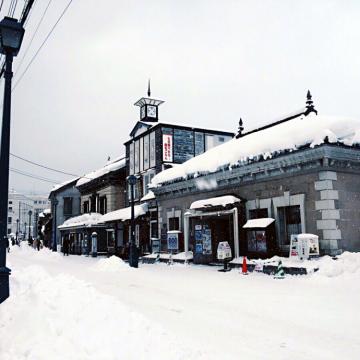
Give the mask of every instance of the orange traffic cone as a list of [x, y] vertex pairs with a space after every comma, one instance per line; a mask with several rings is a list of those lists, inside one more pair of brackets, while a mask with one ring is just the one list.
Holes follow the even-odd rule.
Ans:
[[242, 270], [242, 274], [244, 275], [248, 275], [247, 268], [246, 256], [243, 257]]

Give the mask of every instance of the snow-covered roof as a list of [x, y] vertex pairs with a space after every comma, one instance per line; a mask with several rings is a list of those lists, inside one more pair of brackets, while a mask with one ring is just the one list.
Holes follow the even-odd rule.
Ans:
[[123, 168], [126, 164], [126, 160], [124, 155], [123, 155], [113, 160], [107, 162], [105, 166], [101, 168], [91, 172], [87, 174], [82, 177], [77, 181], [76, 186], [80, 186], [89, 182], [106, 174], [117, 170]]
[[153, 192], [151, 191], [149, 191], [146, 195], [141, 198], [140, 201], [146, 201], [155, 199], [155, 196]]
[[[123, 221], [131, 219], [131, 207], [127, 207], [121, 209], [110, 212], [102, 216], [101, 221], [101, 222], [122, 221]], [[148, 207], [147, 203], [143, 203], [145, 204], [135, 205], [134, 208], [134, 214], [135, 218], [136, 218], [147, 213], [148, 209]]]
[[251, 219], [247, 221], [243, 228], [265, 228], [275, 221], [275, 219], [271, 218], [260, 218], [256, 219]]
[[44, 208], [43, 212], [46, 216], [46, 214], [51, 214], [51, 209], [49, 208], [45, 209]]
[[102, 223], [101, 219], [103, 215], [98, 213], [87, 213], [74, 217], [73, 217], [65, 221], [62, 225], [58, 226], [59, 229], [64, 229], [78, 227], [90, 227], [94, 225], [100, 224]]
[[163, 183], [172, 181], [176, 179], [185, 179], [190, 175], [195, 175], [201, 173], [211, 173], [227, 166], [231, 168], [232, 165], [240, 165], [261, 155], [266, 159], [271, 157], [276, 153], [286, 150], [295, 150], [305, 145], [312, 147], [324, 143], [324, 140], [327, 136], [329, 143], [339, 142], [350, 146], [360, 143], [360, 120], [341, 117], [323, 116], [318, 116], [311, 112], [308, 116], [303, 115], [290, 120], [244, 136], [237, 139], [235, 138], [227, 142], [209, 150], [185, 162], [179, 166], [165, 170], [158, 174], [152, 179], [151, 186], [156, 187]]
[[236, 203], [241, 201], [240, 199], [234, 196], [230, 195], [227, 195], [223, 196], [217, 197], [201, 200], [199, 200], [194, 202], [190, 205], [190, 209], [195, 209], [206, 208], [210, 207], [221, 206], [225, 207], [227, 205]]
[[79, 178], [80, 177], [77, 177], [73, 178], [64, 182], [54, 185], [53, 188], [52, 188], [50, 193], [57, 191], [66, 186], [72, 183], [73, 182], [77, 181]]

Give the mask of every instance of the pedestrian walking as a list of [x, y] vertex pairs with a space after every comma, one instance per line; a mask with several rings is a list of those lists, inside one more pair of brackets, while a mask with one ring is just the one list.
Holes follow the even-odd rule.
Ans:
[[40, 239], [37, 239], [37, 244], [36, 244], [38, 252], [39, 250], [40, 252], [41, 243]]

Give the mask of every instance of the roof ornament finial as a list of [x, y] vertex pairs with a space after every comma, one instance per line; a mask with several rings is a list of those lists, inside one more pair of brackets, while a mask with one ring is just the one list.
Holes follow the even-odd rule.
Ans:
[[308, 90], [307, 95], [306, 108], [305, 115], [307, 115], [312, 112], [314, 112], [317, 116], [317, 111], [314, 107], [314, 106], [311, 93], [310, 94], [310, 90]]
[[240, 118], [239, 123], [238, 130], [238, 134], [237, 132], [236, 138], [240, 138], [242, 135], [242, 133], [244, 129], [242, 118]]
[[148, 97], [151, 97], [150, 80], [150, 79], [149, 77], [148, 84], [148, 88], [147, 93]]

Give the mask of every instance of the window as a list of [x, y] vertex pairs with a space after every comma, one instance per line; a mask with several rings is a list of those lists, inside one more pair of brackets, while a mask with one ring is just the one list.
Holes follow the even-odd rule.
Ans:
[[144, 170], [147, 170], [149, 167], [149, 135], [146, 135], [144, 138]]
[[8, 235], [11, 234], [11, 228], [8, 228], [7, 233]]
[[11, 212], [13, 211], [13, 208], [12, 207], [8, 207], [8, 211]]
[[83, 213], [88, 213], [89, 211], [89, 201], [84, 201], [83, 206]]
[[64, 202], [63, 213], [65, 216], [72, 215], [72, 197], [64, 197]]
[[[38, 202], [35, 199], [34, 204], [37, 204]], [[40, 202], [39, 202], [40, 203]]]
[[104, 197], [100, 197], [99, 202], [99, 210], [100, 214], [106, 214], [107, 210], [107, 200], [106, 196], [102, 196]]
[[292, 234], [301, 234], [301, 225], [300, 206], [297, 205], [295, 206], [278, 207], [279, 234], [280, 240], [281, 245], [290, 245], [290, 239]]
[[8, 224], [11, 224], [12, 222], [12, 217], [8, 217]]
[[154, 210], [150, 211], [150, 238], [158, 238], [158, 214], [157, 210]]
[[257, 209], [249, 210], [249, 219], [267, 218], [268, 216], [268, 209], [264, 208], [265, 209]]
[[225, 140], [225, 138], [221, 136], [218, 137], [218, 142], [221, 143], [223, 143]]
[[135, 152], [134, 156], [135, 160], [134, 159], [135, 168], [134, 170], [136, 174], [139, 173], [139, 141], [136, 141], [135, 144]]
[[152, 132], [150, 135], [150, 167], [154, 167], [156, 162], [155, 151], [155, 132]]
[[12, 201], [8, 201], [8, 204], [11, 205], [12, 203]]
[[169, 223], [169, 231], [176, 230], [180, 230], [180, 224], [179, 217], [173, 217], [168, 219]]
[[154, 171], [153, 171], [146, 173], [143, 177], [143, 194], [146, 195], [149, 191], [148, 185], [152, 182], [151, 181], [155, 174]]
[[129, 146], [129, 171], [130, 175], [134, 174], [134, 143], [131, 143]]
[[140, 138], [140, 160], [139, 158], [140, 164], [140, 172], [144, 170], [144, 142], [144, 138]]

